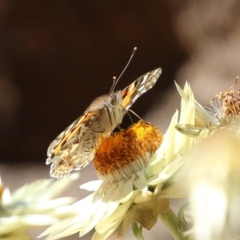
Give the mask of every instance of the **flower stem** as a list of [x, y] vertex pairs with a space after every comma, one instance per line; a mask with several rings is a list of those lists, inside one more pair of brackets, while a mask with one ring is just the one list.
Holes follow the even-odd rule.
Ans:
[[174, 239], [177, 240], [186, 240], [189, 238], [182, 233], [186, 230], [183, 226], [179, 220], [179, 219], [175, 214], [170, 207], [169, 207], [167, 211], [159, 214], [160, 219], [161, 219], [171, 234]]

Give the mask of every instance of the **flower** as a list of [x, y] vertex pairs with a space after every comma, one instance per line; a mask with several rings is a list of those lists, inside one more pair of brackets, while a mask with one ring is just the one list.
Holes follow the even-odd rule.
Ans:
[[[187, 213], [191, 215], [192, 228], [188, 233], [195, 240], [201, 239], [212, 240], [234, 239], [240, 236], [240, 233], [238, 225], [239, 221], [239, 208], [238, 203], [240, 199], [239, 183], [240, 177], [239, 153], [240, 145], [239, 132], [240, 100], [239, 91], [234, 91], [235, 84], [227, 90], [216, 95], [211, 102], [212, 108], [204, 109], [195, 100], [195, 120], [191, 123], [184, 124], [186, 117], [176, 127], [183, 135], [191, 137], [194, 142], [189, 149], [188, 153], [181, 157], [184, 163], [179, 171], [174, 174], [172, 178], [172, 182], [166, 191], [170, 192], [171, 187], [176, 194], [176, 189], [180, 186], [185, 190], [190, 201], [190, 207]], [[178, 89], [187, 106], [190, 106], [190, 98], [177, 86]]]
[[237, 84], [238, 78], [237, 76], [235, 83], [227, 90], [216, 95], [210, 103], [211, 103], [215, 117], [219, 120], [219, 124], [222, 126], [231, 125], [240, 125], [240, 91], [234, 91], [234, 86]]
[[189, 232], [195, 240], [201, 239], [212, 240], [237, 239], [240, 235], [239, 227], [240, 215], [239, 207], [240, 195], [240, 166], [239, 162], [240, 148], [240, 140], [239, 136], [240, 128], [239, 120], [240, 112], [240, 104], [239, 91], [234, 91], [235, 83], [232, 87], [225, 91], [220, 93], [213, 99], [212, 103], [214, 115], [218, 122], [218, 126], [214, 128], [209, 128], [206, 137], [197, 143], [190, 152], [185, 166], [181, 170], [183, 176], [184, 172], [187, 176], [182, 184], [188, 185], [190, 192], [189, 196], [190, 204], [190, 209], [189, 213], [192, 218], [193, 227]]
[[95, 227], [96, 232], [92, 239], [105, 239], [113, 233], [120, 225], [129, 209], [136, 199], [138, 199], [142, 192], [146, 192], [151, 195], [151, 191], [143, 190], [147, 185], [147, 172], [144, 170], [154, 156], [162, 141], [162, 136], [158, 129], [149, 123], [141, 121], [132, 125], [129, 129], [121, 131], [107, 138], [103, 139], [99, 147], [96, 151], [94, 162], [98, 174], [102, 180], [82, 185], [82, 188], [96, 190], [91, 195], [73, 205], [76, 215], [65, 220], [58, 222], [46, 230], [41, 236], [50, 234], [47, 239], [58, 239], [75, 233], [79, 231], [81, 237]]
[[[73, 205], [76, 215], [65, 220], [58, 222], [46, 230], [41, 236], [48, 235], [47, 239], [58, 239], [78, 232], [81, 237], [95, 227], [96, 231], [92, 239], [95, 240], [105, 240], [119, 227], [119, 235], [123, 235], [130, 224], [134, 224], [135, 235], [140, 236], [141, 228], [151, 229], [157, 221], [159, 216], [163, 221], [169, 218], [172, 222], [185, 225], [177, 220], [169, 205], [169, 198], [174, 198], [187, 197], [189, 193], [189, 189], [185, 190], [183, 186], [179, 186], [175, 180], [176, 174], [186, 161], [185, 157], [189, 152], [197, 140], [205, 136], [202, 128], [215, 125], [214, 120], [211, 114], [195, 101], [193, 94], [187, 83], [183, 91], [177, 84], [177, 87], [182, 97], [180, 120], [178, 119], [179, 111], [175, 113], [168, 129], [164, 137], [164, 142], [160, 145], [162, 139], [161, 135], [153, 125], [141, 121], [127, 129], [102, 140], [101, 146], [97, 149], [94, 163], [99, 176], [103, 180], [83, 184], [81, 188], [93, 191], [89, 196]], [[196, 126], [200, 128], [197, 132], [195, 138], [180, 133], [175, 126], [182, 123], [186, 126]], [[172, 235], [177, 236], [182, 236], [183, 228], [176, 226], [172, 231]]]
[[78, 174], [74, 174], [69, 177], [53, 183], [53, 180], [40, 180], [33, 182], [18, 189], [11, 193], [8, 188], [5, 188], [0, 180], [0, 238], [6, 240], [30, 239], [28, 232], [29, 229], [50, 225], [58, 220], [72, 215], [71, 209], [67, 205], [73, 202], [73, 199], [69, 197], [65, 197], [54, 199], [57, 196], [73, 182], [78, 176]]

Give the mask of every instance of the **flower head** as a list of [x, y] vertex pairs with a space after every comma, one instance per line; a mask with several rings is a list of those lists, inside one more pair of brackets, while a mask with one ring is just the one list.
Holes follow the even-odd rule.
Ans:
[[73, 202], [73, 198], [65, 197], [54, 199], [57, 196], [65, 189], [79, 176], [75, 174], [69, 177], [53, 183], [53, 180], [39, 180], [16, 190], [12, 193], [10, 192], [8, 188], [4, 188], [2, 183], [0, 181], [0, 238], [8, 240], [9, 239], [13, 240], [22, 239], [30, 239], [27, 233], [29, 229], [51, 225], [59, 219], [69, 217], [72, 213], [67, 205]]
[[215, 120], [218, 124], [213, 127], [205, 128], [205, 137], [199, 140], [189, 153], [187, 159], [186, 163], [179, 174], [187, 176], [181, 184], [186, 186], [190, 191], [189, 197], [190, 203], [190, 214], [192, 218], [193, 227], [189, 232], [194, 239], [219, 240], [239, 238], [240, 233], [238, 224], [240, 220], [239, 216], [239, 207], [240, 193], [239, 189], [240, 177], [239, 151], [240, 147], [240, 140], [239, 136], [240, 128], [240, 106], [239, 91], [234, 91], [235, 83], [232, 87], [225, 91], [218, 94], [211, 102], [213, 109], [209, 111], [214, 114]]
[[[187, 197], [188, 193], [182, 187], [175, 183], [174, 177], [177, 172], [185, 162], [185, 156], [197, 140], [193, 138], [180, 133], [175, 127], [179, 122], [179, 112], [177, 111], [174, 115], [161, 145], [162, 138], [161, 133], [152, 125], [141, 121], [126, 130], [121, 131], [103, 140], [100, 146], [97, 150], [94, 162], [97, 171], [102, 181], [83, 184], [82, 188], [94, 190], [96, 191], [84, 199], [73, 205], [76, 215], [66, 220], [60, 221], [49, 228], [40, 236], [49, 235], [46, 239], [58, 239], [79, 232], [81, 237], [95, 227], [96, 231], [92, 239], [95, 240], [102, 240], [106, 239], [119, 227], [119, 235], [123, 235], [130, 224], [137, 224], [144, 228], [149, 229], [156, 223], [159, 216], [169, 213], [169, 198]], [[182, 99], [180, 121], [185, 123], [194, 125], [196, 122], [204, 126], [209, 123], [208, 118], [209, 116], [205, 109], [196, 104], [191, 89], [187, 83], [184, 90], [179, 89]]]
[[[145, 171], [147, 166], [155, 156], [155, 153], [161, 144], [162, 140], [162, 136], [158, 129], [151, 124], [140, 120], [138, 123], [134, 124], [128, 129], [122, 131], [102, 140], [102, 142], [96, 152], [94, 163], [99, 176], [103, 181], [95, 182], [95, 192], [72, 206], [78, 215], [67, 220], [60, 221], [45, 231], [41, 236], [49, 234], [48, 239], [56, 239], [67, 236], [79, 231], [81, 236], [85, 234], [95, 227], [96, 231], [94, 235], [93, 239], [105, 239], [116, 230], [123, 221], [130, 207], [143, 192], [151, 192], [147, 190], [147, 185], [148, 173]], [[90, 184], [92, 189], [92, 183], [82, 185], [82, 188], [88, 188]], [[148, 201], [153, 199], [148, 197]]]
[[226, 125], [240, 124], [240, 90], [234, 91], [234, 87], [237, 83], [238, 78], [237, 77], [235, 84], [232, 86], [227, 90], [216, 95], [211, 102], [211, 104], [213, 108], [213, 112], [215, 113], [215, 117], [219, 120], [221, 126]]
[[[218, 94], [211, 102], [213, 108], [204, 109], [195, 101], [194, 105], [195, 117], [191, 123], [186, 124], [180, 120], [176, 128], [183, 134], [192, 138], [192, 145], [182, 158], [184, 162], [181, 169], [173, 176], [168, 192], [172, 188], [176, 190], [176, 186], [182, 186], [189, 197], [190, 203], [190, 214], [193, 226], [188, 233], [192, 235], [193, 239], [219, 240], [230, 239], [240, 236], [240, 232], [237, 224], [239, 220], [238, 202], [240, 198], [239, 186], [240, 178], [239, 157], [240, 142], [239, 136], [240, 124], [239, 120], [240, 112], [240, 104], [239, 91], [234, 91], [235, 83], [232, 87], [225, 91]], [[190, 100], [178, 86], [179, 91], [186, 103], [190, 106]], [[186, 116], [181, 120], [186, 121]]]

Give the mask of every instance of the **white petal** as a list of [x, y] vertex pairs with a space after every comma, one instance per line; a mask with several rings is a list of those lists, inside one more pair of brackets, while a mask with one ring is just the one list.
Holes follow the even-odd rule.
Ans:
[[92, 181], [85, 183], [81, 185], [80, 184], [80, 189], [86, 190], [89, 191], [95, 191], [100, 188], [101, 184], [102, 184], [102, 180], [95, 180], [93, 181]]

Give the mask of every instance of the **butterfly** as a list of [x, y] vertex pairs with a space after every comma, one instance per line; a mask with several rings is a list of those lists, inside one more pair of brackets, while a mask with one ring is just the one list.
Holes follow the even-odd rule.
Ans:
[[138, 78], [123, 90], [114, 92], [114, 88], [116, 84], [113, 84], [109, 95], [104, 95], [95, 99], [83, 114], [53, 140], [47, 151], [47, 157], [46, 164], [51, 164], [50, 174], [52, 177], [61, 178], [69, 175], [70, 171], [75, 170], [79, 170], [83, 168], [94, 158], [95, 150], [103, 137], [108, 137], [116, 127], [120, 125], [124, 116], [135, 101], [139, 97], [154, 86], [162, 71], [160, 67], [143, 75]]

